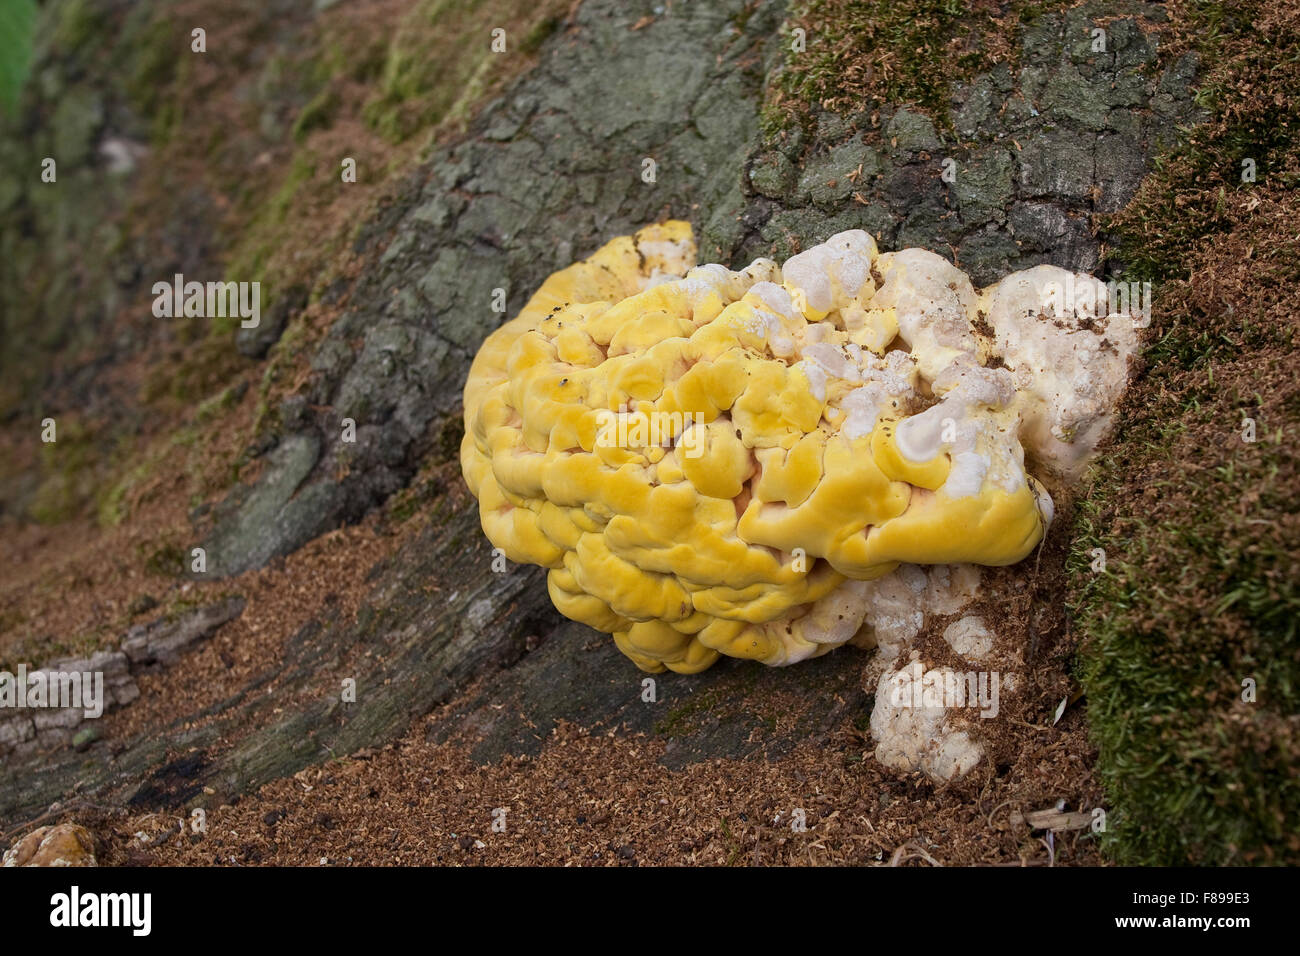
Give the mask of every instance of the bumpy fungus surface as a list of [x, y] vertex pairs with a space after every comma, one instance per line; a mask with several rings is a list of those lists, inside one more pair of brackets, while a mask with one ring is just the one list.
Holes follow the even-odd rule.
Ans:
[[[761, 258], [739, 273], [716, 264], [697, 267], [690, 225], [673, 220], [612, 241], [594, 255], [549, 277], [516, 317], [489, 336], [475, 358], [464, 392], [466, 430], [460, 461], [489, 539], [511, 560], [547, 567], [550, 596], [562, 614], [613, 635], [620, 649], [645, 671], [699, 672], [723, 654], [782, 665], [816, 655], [854, 639], [871, 644], [871, 583], [904, 563], [1006, 565], [1029, 555], [1052, 517], [1051, 499], [1025, 469], [1026, 447], [1043, 477], [1073, 473], [1102, 432], [1125, 377], [1133, 323], [1108, 322], [1105, 285], [1046, 266], [1018, 273], [979, 293], [952, 263], [920, 249], [880, 254], [868, 233], [847, 231], [778, 265]], [[1093, 290], [1099, 309], [1063, 319], [1043, 314], [1044, 284], [1068, 282]]]

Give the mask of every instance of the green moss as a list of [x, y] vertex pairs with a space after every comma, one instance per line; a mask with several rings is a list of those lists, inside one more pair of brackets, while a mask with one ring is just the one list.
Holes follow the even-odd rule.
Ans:
[[654, 734], [676, 738], [692, 735], [707, 721], [738, 719], [743, 720], [756, 719], [769, 730], [774, 726], [772, 715], [753, 711], [750, 706], [757, 690], [760, 668], [750, 663], [727, 675], [726, 679], [701, 687], [654, 724]]
[[103, 35], [105, 24], [104, 16], [92, 0], [66, 0], [54, 11], [57, 19], [52, 39], [56, 49], [63, 53], [72, 53]]
[[341, 102], [337, 93], [332, 87], [326, 87], [319, 92], [300, 112], [292, 128], [292, 134], [296, 142], [302, 142], [312, 130], [327, 128], [332, 124]]
[[[187, 99], [183, 92], [189, 88], [194, 72], [194, 60], [187, 56], [173, 56], [171, 82], [155, 88], [152, 97], [149, 101], [150, 135], [154, 149], [161, 149], [187, 131], [186, 116]], [[205, 124], [198, 124], [200, 129], [209, 129]], [[158, 56], [167, 56], [165, 49]]]
[[662, 718], [655, 723], [654, 730], [655, 735], [677, 738], [690, 733], [695, 724], [695, 718], [700, 714], [711, 710], [714, 706], [723, 703], [721, 695], [704, 689], [689, 697], [685, 702], [674, 707]]
[[[387, 50], [377, 92], [363, 107], [363, 117], [371, 128], [390, 141], [399, 142], [440, 123], [463, 120], [514, 53], [533, 54], [561, 23], [562, 3], [518, 0], [424, 0], [409, 16]], [[496, 54], [491, 50], [492, 30], [499, 26], [507, 30], [507, 54]]]
[[187, 405], [196, 404], [206, 396], [223, 387], [237, 374], [247, 368], [251, 361], [238, 354], [233, 341], [233, 330], [238, 320], [216, 318], [204, 321], [205, 325], [185, 324], [177, 326], [178, 335], [191, 344], [174, 361], [158, 363], [151, 368], [141, 393], [141, 399], [148, 403], [171, 402]]
[[162, 576], [175, 577], [183, 576], [187, 563], [187, 553], [174, 543], [162, 543], [148, 550], [145, 560], [145, 569], [151, 573]]
[[388, 44], [384, 38], [375, 39], [360, 47], [355, 47], [341, 38], [330, 38], [327, 42], [327, 57], [333, 71], [338, 74], [347, 76], [355, 82], [370, 85], [378, 82], [382, 75], [387, 57]]
[[[1300, 119], [1300, 52], [1293, 47], [1294, 38], [1256, 35], [1252, 25], [1260, 4], [1200, 2], [1189, 7], [1195, 23], [1196, 50], [1209, 76], [1195, 89], [1195, 102], [1210, 114], [1230, 113], [1230, 121], [1206, 123], [1157, 160], [1157, 174], [1146, 182], [1138, 200], [1111, 225], [1117, 241], [1114, 256], [1125, 263], [1127, 278], [1158, 281], [1183, 275], [1186, 258], [1210, 236], [1230, 230], [1232, 223], [1225, 206], [1255, 184], [1242, 182], [1242, 160], [1255, 161], [1257, 183], [1271, 180], [1290, 189], [1300, 185], [1296, 162], [1296, 132]], [[1279, 84], [1274, 96], [1256, 95], [1246, 104], [1231, 85], [1244, 75], [1259, 77], [1263, 82]], [[1233, 69], [1215, 72], [1210, 68], [1222, 59], [1223, 43], [1253, 35], [1254, 46], [1237, 57]], [[1188, 203], [1185, 195], [1208, 187], [1217, 188], [1217, 201]]]
[[[1300, 666], [1295, 650], [1300, 609], [1300, 534], [1293, 517], [1300, 469], [1293, 443], [1300, 417], [1300, 397], [1274, 384], [1265, 396], [1256, 375], [1296, 363], [1296, 329], [1279, 318], [1278, 290], [1300, 286], [1300, 249], [1291, 231], [1259, 238], [1251, 288], [1238, 290], [1235, 317], [1197, 297], [1163, 310], [1158, 286], [1155, 337], [1145, 354], [1148, 370], [1084, 501], [1077, 510], [1070, 562], [1070, 609], [1081, 643], [1077, 666], [1099, 755], [1098, 768], [1112, 813], [1102, 846], [1120, 863], [1149, 865], [1296, 862], [1300, 855], [1293, 817], [1299, 804]], [[1285, 171], [1299, 169], [1300, 31], [1263, 36], [1252, 26], [1264, 5], [1201, 3], [1189, 6], [1190, 23], [1180, 25], [1194, 37], [1208, 75], [1197, 96], [1218, 113], [1163, 159], [1132, 205], [1110, 223], [1120, 259], [1130, 265], [1126, 278], [1164, 281], [1186, 295], [1190, 263], [1200, 251], [1240, 240], [1242, 189], [1294, 187]], [[1236, 430], [1244, 416], [1259, 417], [1258, 442], [1245, 444]], [[1240, 182], [1240, 158], [1256, 158], [1260, 186]], [[1106, 552], [1106, 572], [1092, 572], [1094, 547]], [[1133, 488], [1150, 487], [1154, 503], [1143, 507]], [[1255, 681], [1257, 700], [1242, 700], [1246, 679]]]
[[101, 498], [97, 510], [98, 523], [104, 527], [113, 527], [118, 525], [129, 515], [126, 500], [130, 490], [146, 478], [151, 470], [148, 466], [142, 465], [131, 469], [125, 477], [113, 484]]
[[281, 241], [280, 230], [284, 223], [292, 217], [298, 192], [316, 176], [320, 160], [306, 150], [299, 150], [294, 154], [287, 173], [270, 196], [259, 201], [254, 217], [245, 226], [238, 244], [231, 254], [227, 275], [240, 277], [241, 281], [254, 281], [265, 282], [269, 256]]
[[[1202, 477], [1191, 511], [1175, 522], [1136, 522], [1121, 537], [1097, 520], [1125, 478], [1106, 468], [1100, 483], [1103, 490], [1081, 508], [1069, 571], [1078, 585], [1071, 608], [1086, 638], [1077, 674], [1088, 697], [1091, 729], [1100, 751], [1099, 770], [1114, 812], [1103, 845], [1124, 864], [1224, 864], [1286, 859], [1291, 826], [1284, 808], [1300, 806], [1300, 784], [1294, 772], [1297, 734], [1286, 722], [1300, 707], [1300, 672], [1293, 652], [1300, 613], [1300, 583], [1292, 573], [1295, 542], [1268, 539], [1218, 503], [1248, 488], [1259, 495], [1259, 514], [1283, 514], [1293, 493], [1281, 476], [1294, 476], [1295, 461], [1280, 443], [1266, 449], [1260, 461]], [[1254, 679], [1260, 697], [1254, 704], [1241, 701], [1242, 681]], [[1091, 571], [1093, 547], [1106, 550], [1106, 572]], [[1157, 437], [1143, 429], [1129, 439], [1160, 448]], [[1186, 493], [1186, 478], [1170, 483]]]
[[547, 39], [555, 33], [563, 22], [563, 18], [557, 15], [547, 17], [530, 29], [519, 45], [520, 52], [529, 55], [536, 53]]
[[[794, 122], [808, 122], [817, 104], [842, 113], [910, 105], [930, 114], [939, 124], [950, 128], [949, 89], [953, 81], [972, 77], [993, 64], [984, 51], [963, 42], [984, 27], [962, 0], [805, 0], [793, 9], [790, 31], [781, 35], [786, 60], [763, 107], [762, 124], [769, 136], [787, 128]], [[797, 52], [793, 49], [793, 28], [806, 30], [806, 50]], [[864, 74], [872, 78], [862, 84]]]
[[180, 57], [177, 52], [181, 41], [174, 23], [160, 18], [149, 22], [130, 38], [132, 57], [125, 61], [128, 65], [123, 84], [129, 103], [141, 116], [153, 116], [158, 112], [177, 76]]
[[[239, 316], [216, 316], [197, 320], [173, 319], [175, 335], [188, 346], [175, 362], [160, 362], [152, 366], [141, 393], [146, 402], [173, 401], [193, 404], [223, 388], [251, 363], [237, 352], [233, 341], [240, 322]], [[300, 190], [317, 176], [320, 162], [309, 152], [300, 150], [295, 155], [287, 173], [269, 197], [260, 203], [253, 219], [244, 226], [238, 243], [232, 251], [225, 281], [261, 282], [264, 295], [269, 287], [267, 273], [270, 256], [283, 241], [283, 228], [293, 219]]]
[[237, 405], [247, 390], [246, 383], [240, 382], [225, 388], [200, 404], [196, 410], [195, 419], [196, 424], [204, 425], [219, 417]]
[[56, 524], [86, 514], [97, 488], [95, 469], [97, 433], [94, 429], [64, 416], [56, 416], [56, 441], [42, 444], [40, 462], [42, 477], [28, 509], [33, 520], [43, 524]]
[[447, 489], [440, 479], [434, 476], [415, 481], [391, 497], [385, 505], [385, 515], [387, 520], [395, 524], [401, 524], [416, 514], [426, 511], [429, 505], [444, 495]]

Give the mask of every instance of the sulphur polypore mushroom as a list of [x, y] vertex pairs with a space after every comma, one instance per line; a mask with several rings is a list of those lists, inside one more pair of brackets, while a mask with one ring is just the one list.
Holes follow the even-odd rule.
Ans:
[[[843, 232], [779, 265], [762, 258], [738, 273], [716, 264], [697, 267], [690, 225], [672, 220], [611, 241], [591, 257], [550, 276], [517, 316], [487, 337], [473, 363], [464, 392], [465, 432], [460, 461], [489, 540], [511, 560], [548, 567], [549, 594], [562, 614], [613, 635], [618, 647], [645, 671], [699, 672], [723, 654], [786, 665], [854, 640], [874, 645], [891, 596], [874, 585], [902, 565], [1013, 564], [1032, 552], [1052, 517], [1052, 501], [1025, 461], [1048, 480], [1075, 474], [1107, 426], [1135, 338], [1131, 322], [1109, 322], [1105, 285], [1046, 265], [1012, 275], [982, 291], [943, 257], [916, 248], [882, 255], [864, 231]], [[1075, 299], [1093, 303], [1073, 316], [1044, 314], [1045, 286], [1069, 281]]]

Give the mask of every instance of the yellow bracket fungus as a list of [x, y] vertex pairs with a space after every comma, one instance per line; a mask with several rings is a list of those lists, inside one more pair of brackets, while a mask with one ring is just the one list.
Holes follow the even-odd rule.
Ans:
[[612, 634], [619, 648], [645, 671], [697, 672], [724, 654], [781, 665], [817, 655], [860, 636], [872, 591], [862, 585], [907, 564], [1013, 564], [1033, 551], [1052, 516], [1051, 499], [1025, 469], [1026, 447], [1047, 476], [1071, 474], [1101, 435], [1124, 378], [1134, 333], [1102, 315], [1078, 324], [1044, 321], [1037, 296], [1042, 284], [1069, 275], [1050, 266], [1015, 274], [981, 293], [947, 260], [919, 249], [881, 255], [868, 233], [846, 231], [780, 265], [762, 258], [738, 273], [716, 264], [697, 267], [690, 225], [672, 220], [613, 240], [587, 259], [551, 275], [516, 316], [486, 338], [474, 361], [463, 393], [466, 425], [460, 460], [487, 536], [511, 560], [549, 568], [548, 592], [562, 614]]

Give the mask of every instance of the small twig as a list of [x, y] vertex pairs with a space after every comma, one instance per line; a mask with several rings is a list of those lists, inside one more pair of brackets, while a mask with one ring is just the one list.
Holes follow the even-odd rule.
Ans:
[[90, 809], [112, 812], [121, 808], [100, 805], [86, 801], [78, 801], [68, 805], [52, 808], [34, 818], [14, 826], [0, 835], [0, 841], [8, 841], [12, 836], [37, 826], [49, 820], [55, 819], [66, 814], [77, 810]]
[[1010, 821], [1015, 825], [1026, 824], [1032, 829], [1052, 831], [1066, 831], [1086, 829], [1091, 826], [1093, 819], [1092, 814], [1086, 811], [1070, 812], [1052, 808], [1046, 810], [1032, 811], [1024, 814], [1014, 813]]
[[1049, 861], [1037, 859], [1031, 860], [1022, 860], [1015, 862], [1004, 862], [991, 864], [992, 867], [1019, 867], [1046, 866], [1050, 865]]
[[1001, 808], [1008, 805], [1013, 801], [1007, 800], [995, 806], [995, 807], [991, 810], [986, 819], [990, 830], [994, 829], [993, 821], [993, 817], [997, 812]]
[[1053, 841], [1050, 830], [1046, 838], [1040, 838], [1038, 842], [1042, 843], [1047, 850], [1049, 855], [1049, 860], [1047, 864], [1050, 867], [1054, 867], [1055, 855]]
[[[933, 866], [940, 867], [944, 865], [919, 846], [911, 841], [900, 846], [894, 851], [888, 864], [889, 867], [897, 867], [902, 863], [915, 858], [923, 859]], [[912, 852], [904, 853], [910, 848]]]
[[1011, 722], [1018, 724], [1026, 728], [1038, 731], [1050, 731], [1052, 727], [1044, 725], [1031, 723], [1018, 718], [1010, 718]]

